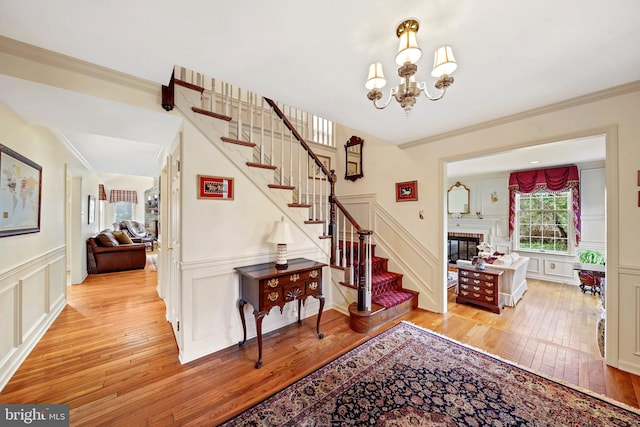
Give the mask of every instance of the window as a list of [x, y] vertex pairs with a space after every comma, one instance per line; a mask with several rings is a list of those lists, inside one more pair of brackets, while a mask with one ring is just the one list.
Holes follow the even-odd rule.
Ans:
[[517, 219], [517, 240], [519, 249], [568, 253], [571, 248], [570, 231], [572, 227], [571, 218], [571, 191], [556, 192], [552, 193], [541, 191], [527, 194], [517, 194], [517, 209], [516, 213]]
[[133, 220], [132, 213], [133, 211], [132, 202], [119, 201], [114, 203], [115, 222], [119, 222], [125, 220]]

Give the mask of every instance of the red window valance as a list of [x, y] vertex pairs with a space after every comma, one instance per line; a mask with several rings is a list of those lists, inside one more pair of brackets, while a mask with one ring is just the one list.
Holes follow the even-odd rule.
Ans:
[[111, 190], [110, 193], [109, 202], [113, 203], [121, 201], [134, 203], [138, 203], [137, 198], [137, 192], [133, 190]]
[[526, 194], [538, 191], [557, 192], [571, 190], [572, 194], [572, 205], [574, 232], [576, 245], [580, 243], [581, 229], [580, 206], [580, 190], [579, 175], [577, 166], [560, 167], [516, 172], [510, 173], [509, 184], [510, 201], [509, 204], [509, 235], [511, 236], [515, 228], [516, 200], [516, 193], [522, 193]]

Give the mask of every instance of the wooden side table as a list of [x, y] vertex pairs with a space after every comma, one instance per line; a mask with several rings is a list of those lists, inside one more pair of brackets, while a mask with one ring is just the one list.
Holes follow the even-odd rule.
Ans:
[[324, 304], [324, 297], [322, 291], [322, 269], [326, 264], [302, 258], [288, 260], [288, 267], [284, 269], [276, 269], [274, 262], [241, 267], [234, 269], [240, 274], [240, 286], [241, 294], [238, 304], [243, 330], [243, 340], [238, 344], [242, 346], [246, 341], [246, 326], [244, 312], [244, 305], [249, 302], [254, 308], [253, 314], [255, 318], [258, 343], [258, 359], [254, 367], [260, 368], [262, 364], [262, 320], [274, 306], [280, 307], [281, 314], [286, 303], [298, 300], [298, 324], [302, 323], [300, 316], [301, 306], [308, 296], [312, 296], [319, 300], [320, 305], [316, 325], [316, 333], [321, 340], [324, 336], [319, 330], [320, 322]]

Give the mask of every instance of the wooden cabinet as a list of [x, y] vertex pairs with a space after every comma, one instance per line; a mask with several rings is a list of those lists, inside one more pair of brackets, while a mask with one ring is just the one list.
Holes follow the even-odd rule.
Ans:
[[501, 296], [502, 288], [502, 277], [504, 271], [487, 268], [483, 270], [479, 270], [472, 266], [468, 267], [458, 266], [458, 295], [456, 299], [456, 303], [468, 303], [478, 305], [499, 314], [504, 305], [503, 297]]
[[319, 330], [321, 316], [324, 305], [324, 297], [322, 293], [322, 269], [326, 264], [321, 263], [302, 258], [288, 260], [288, 267], [284, 269], [276, 269], [274, 262], [235, 268], [240, 275], [241, 296], [238, 304], [244, 333], [243, 341], [238, 344], [243, 345], [246, 341], [246, 326], [244, 312], [244, 306], [247, 302], [253, 306], [257, 334], [259, 355], [255, 367], [259, 369], [262, 365], [262, 320], [270, 311], [274, 307], [280, 307], [281, 314], [286, 302], [298, 301], [298, 324], [301, 324], [300, 312], [302, 303], [310, 296], [317, 298], [320, 303], [316, 326], [316, 331], [319, 338], [325, 337]]

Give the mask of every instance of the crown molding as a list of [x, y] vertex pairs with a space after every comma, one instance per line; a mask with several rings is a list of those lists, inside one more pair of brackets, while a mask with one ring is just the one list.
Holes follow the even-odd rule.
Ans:
[[84, 61], [59, 53], [9, 38], [0, 35], [0, 51], [13, 56], [58, 68], [67, 71], [81, 74], [111, 83], [128, 87], [137, 90], [156, 95], [161, 89], [161, 84], [127, 74], [105, 67]]
[[511, 123], [529, 118], [595, 102], [606, 99], [624, 95], [635, 92], [640, 91], [640, 79], [636, 81], [606, 89], [600, 91], [529, 110], [489, 121], [461, 128], [402, 144], [397, 145], [401, 149], [403, 149], [415, 147], [443, 139], [455, 137], [474, 132], [494, 127]]

